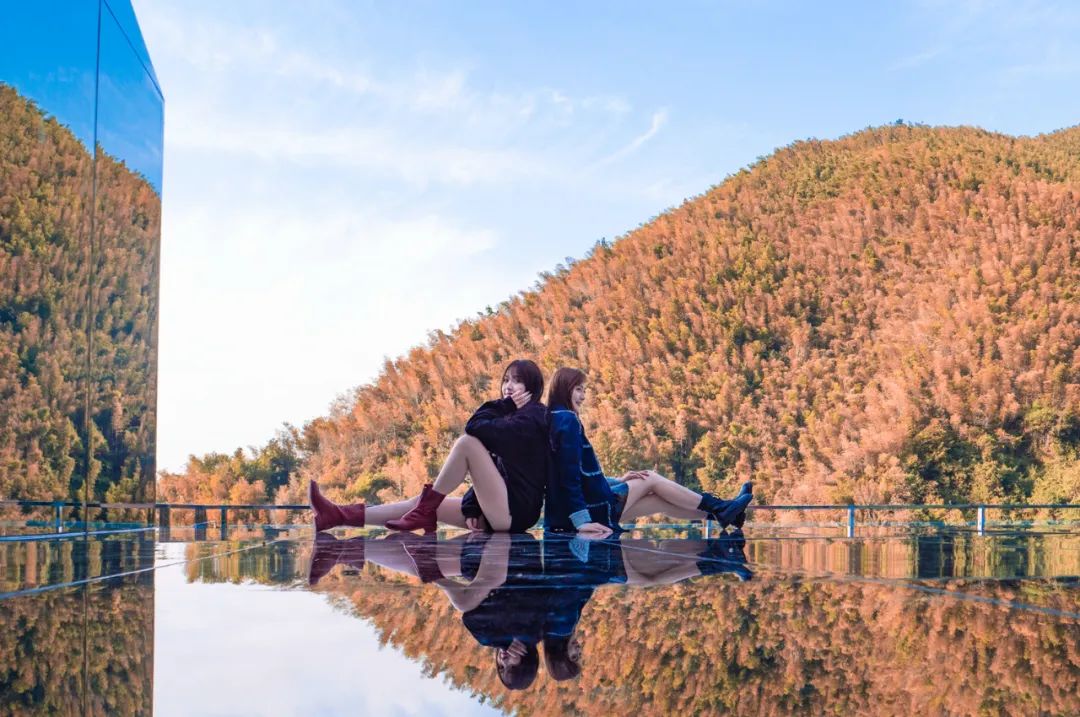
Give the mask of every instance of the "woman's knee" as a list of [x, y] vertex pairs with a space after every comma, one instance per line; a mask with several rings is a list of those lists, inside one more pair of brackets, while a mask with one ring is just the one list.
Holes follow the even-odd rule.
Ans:
[[478, 449], [483, 449], [483, 445], [481, 441], [475, 437], [467, 434], [463, 434], [455, 441], [454, 448], [460, 450], [470, 451]]
[[653, 493], [658, 485], [666, 480], [663, 477], [656, 473], [649, 473], [644, 479], [645, 484], [649, 489]]

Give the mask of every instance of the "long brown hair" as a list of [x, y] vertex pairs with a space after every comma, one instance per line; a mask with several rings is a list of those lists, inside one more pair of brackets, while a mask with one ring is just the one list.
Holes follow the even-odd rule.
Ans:
[[569, 655], [569, 646], [573, 636], [566, 637], [547, 637], [543, 638], [545, 665], [550, 676], [557, 681], [562, 681], [575, 678], [581, 674], [582, 668], [580, 662], [572, 660]]
[[552, 379], [548, 396], [547, 406], [552, 407], [561, 406], [573, 410], [571, 395], [575, 387], [585, 382], [586, 374], [579, 369], [567, 367], [560, 367], [555, 373]]

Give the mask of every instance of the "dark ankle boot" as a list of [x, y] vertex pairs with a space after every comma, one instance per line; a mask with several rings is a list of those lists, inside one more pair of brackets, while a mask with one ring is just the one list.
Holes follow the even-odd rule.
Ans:
[[724, 501], [709, 493], [703, 493], [697, 509], [708, 513], [710, 518], [720, 523], [724, 528], [735, 523], [740, 514], [744, 513], [753, 498], [752, 493], [741, 493], [734, 499], [730, 501]]
[[315, 528], [316, 532], [328, 530], [336, 526], [364, 527], [365, 523], [365, 504], [337, 505], [322, 495], [315, 481], [309, 481], [309, 502], [313, 511]]
[[419, 501], [415, 507], [399, 519], [386, 521], [385, 526], [391, 530], [411, 531], [422, 528], [425, 532], [431, 532], [435, 530], [437, 525], [437, 508], [447, 496], [434, 490], [432, 484], [426, 484], [423, 489]]
[[339, 540], [328, 534], [322, 533], [316, 533], [309, 572], [309, 585], [314, 586], [329, 572], [338, 564], [345, 564], [358, 570], [363, 569], [365, 563], [364, 538], [360, 537], [344, 540]]
[[699, 553], [699, 560], [697, 566], [702, 575], [709, 575], [725, 573], [733, 573], [742, 581], [750, 580], [753, 574], [747, 565], [747, 561], [744, 550], [746, 542], [741, 530], [735, 530], [730, 533], [726, 533], [719, 538], [708, 540], [706, 549]]
[[[738, 514], [732, 524], [738, 529], [742, 528], [746, 519], [746, 511], [744, 510]], [[749, 481], [742, 483], [739, 495], [747, 494], [752, 495], [753, 493], [753, 483]]]

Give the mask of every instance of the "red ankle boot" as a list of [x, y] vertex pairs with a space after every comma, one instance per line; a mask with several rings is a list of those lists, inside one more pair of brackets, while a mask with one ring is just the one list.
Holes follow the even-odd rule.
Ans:
[[434, 490], [431, 483], [424, 486], [418, 504], [399, 519], [386, 521], [385, 526], [393, 530], [411, 531], [422, 528], [425, 532], [431, 532], [435, 530], [437, 525], [437, 508], [447, 496]]
[[315, 480], [309, 482], [309, 502], [313, 512], [316, 532], [328, 530], [338, 526], [365, 527], [365, 504], [361, 503], [346, 505], [337, 505], [322, 495]]
[[345, 564], [358, 570], [362, 570], [365, 563], [364, 537], [360, 537], [344, 540], [339, 540], [328, 534], [316, 533], [309, 572], [309, 585], [314, 586], [338, 564]]

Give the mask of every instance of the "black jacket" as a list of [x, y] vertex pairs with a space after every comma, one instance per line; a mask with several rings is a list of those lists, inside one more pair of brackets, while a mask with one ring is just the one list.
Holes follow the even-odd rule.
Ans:
[[[542, 403], [534, 401], [519, 409], [509, 397], [484, 403], [476, 410], [465, 426], [465, 433], [480, 440], [491, 454], [507, 485], [510, 512], [512, 517], [511, 532], [521, 532], [533, 527], [539, 520], [551, 466], [546, 408]], [[482, 512], [471, 488], [463, 498], [462, 510], [466, 517], [478, 517]]]

